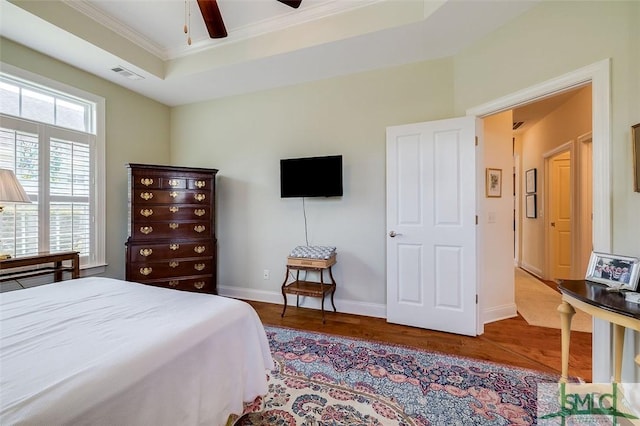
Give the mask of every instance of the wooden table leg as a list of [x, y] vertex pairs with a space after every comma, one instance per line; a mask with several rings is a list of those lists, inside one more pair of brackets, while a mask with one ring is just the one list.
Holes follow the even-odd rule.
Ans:
[[336, 283], [334, 278], [332, 274], [332, 270], [330, 266], [329, 268], [329, 273], [331, 280], [332, 284], [331, 301], [331, 302], [334, 312], [337, 312], [334, 302], [334, 296], [336, 288]]
[[72, 279], [76, 279], [80, 277], [79, 258], [79, 253], [75, 253], [75, 255], [72, 261], [73, 262], [73, 266]]
[[571, 331], [570, 327], [572, 318], [575, 313], [575, 309], [567, 302], [563, 300], [557, 309], [561, 317], [561, 377], [560, 382], [565, 383], [567, 382], [569, 361], [569, 353], [570, 335]]
[[625, 327], [621, 325], [617, 324], [613, 324], [613, 330], [614, 334], [613, 338], [614, 342], [614, 383], [620, 383], [621, 379], [621, 375], [624, 341]]
[[287, 283], [289, 274], [289, 268], [288, 265], [286, 269], [284, 281], [281, 287], [281, 289], [284, 301], [284, 307], [282, 312], [281, 317], [284, 317], [287, 307], [287, 296], [285, 291], [285, 287]]

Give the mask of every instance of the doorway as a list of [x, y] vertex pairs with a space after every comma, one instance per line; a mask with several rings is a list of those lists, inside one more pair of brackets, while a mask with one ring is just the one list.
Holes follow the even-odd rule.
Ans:
[[[610, 74], [610, 60], [606, 59], [545, 82], [468, 110], [467, 114], [483, 118], [495, 113], [508, 110], [591, 83], [592, 87], [592, 142], [590, 146], [592, 159], [591, 163], [593, 180], [591, 208], [592, 206], [592, 242], [593, 250], [607, 252], [611, 252], [611, 202], [609, 196], [612, 184], [610, 174], [611, 165]], [[608, 349], [612, 344], [612, 335], [607, 322], [595, 320], [593, 330], [593, 380], [607, 381], [610, 375], [612, 360]], [[487, 322], [492, 320], [488, 314], [492, 308], [492, 301], [480, 296], [481, 313]], [[480, 270], [487, 256], [481, 251], [478, 261]], [[479, 232], [482, 236], [486, 232], [479, 226]], [[483, 328], [481, 321], [478, 332], [482, 334]]]

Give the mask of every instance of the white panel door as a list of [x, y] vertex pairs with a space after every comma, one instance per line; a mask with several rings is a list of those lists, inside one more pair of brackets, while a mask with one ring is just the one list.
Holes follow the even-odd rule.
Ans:
[[550, 179], [549, 183], [550, 199], [549, 207], [550, 213], [550, 242], [551, 272], [553, 280], [571, 278], [575, 278], [572, 273], [572, 213], [571, 208], [572, 204], [571, 157], [569, 150], [550, 158]]
[[467, 335], [476, 335], [476, 235], [475, 218], [476, 212], [475, 117], [463, 117], [387, 128], [387, 321], [407, 325]]

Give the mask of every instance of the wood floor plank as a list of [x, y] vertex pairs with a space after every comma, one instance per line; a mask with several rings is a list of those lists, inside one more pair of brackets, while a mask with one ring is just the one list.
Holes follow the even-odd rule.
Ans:
[[[286, 317], [281, 319], [282, 305], [251, 301], [247, 301], [256, 311], [264, 324], [332, 334], [407, 346], [438, 352], [485, 360], [519, 367], [560, 374], [561, 370], [560, 360], [561, 350], [560, 330], [550, 328], [529, 326], [521, 316], [485, 325], [484, 335], [473, 337], [464, 336], [387, 323], [385, 319], [331, 312], [325, 312], [326, 324], [322, 323], [320, 311], [306, 308], [287, 307]], [[571, 340], [569, 374], [591, 382], [591, 333], [572, 332]]]

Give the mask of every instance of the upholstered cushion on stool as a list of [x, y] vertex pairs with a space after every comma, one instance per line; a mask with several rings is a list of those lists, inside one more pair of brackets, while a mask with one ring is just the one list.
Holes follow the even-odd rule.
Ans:
[[336, 250], [336, 247], [326, 246], [298, 246], [293, 249], [289, 255], [289, 257], [301, 258], [318, 259], [328, 259], [333, 256]]

